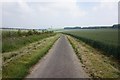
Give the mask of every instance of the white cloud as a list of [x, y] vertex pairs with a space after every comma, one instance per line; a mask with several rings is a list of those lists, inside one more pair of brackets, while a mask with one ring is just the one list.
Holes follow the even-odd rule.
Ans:
[[93, 13], [97, 16], [99, 16], [95, 18], [98, 19], [96, 18], [100, 19], [97, 21], [101, 21], [101, 23], [106, 24], [104, 23], [109, 24], [111, 24], [109, 23], [113, 24], [118, 22], [118, 3], [116, 2], [101, 2], [100, 5], [94, 8]]
[[27, 3], [23, 0], [19, 0], [18, 3], [22, 10], [26, 12], [29, 11], [27, 12], [31, 11], [31, 10]]
[[[31, 5], [28, 5], [30, 4], [26, 2], [22, 0], [23, 1], [18, 1], [17, 3], [18, 8], [14, 8], [16, 12], [18, 9], [20, 12], [20, 18], [18, 17], [16, 18], [18, 21], [24, 21], [23, 23], [29, 20], [30, 24], [31, 22], [33, 26], [34, 22], [35, 24], [39, 25], [40, 23], [41, 22], [37, 23], [39, 21], [43, 22], [40, 24], [45, 25], [51, 25], [55, 23], [57, 24], [54, 25], [56, 25], [62, 22], [62, 18], [60, 17], [66, 18], [66, 20], [69, 19], [80, 17], [85, 15], [85, 12], [83, 10], [79, 9], [80, 8], [76, 5], [76, 1], [75, 3], [74, 0], [69, 1], [67, 0], [64, 2], [63, 2], [60, 0], [57, 1], [59, 2], [49, 3], [50, 4], [45, 3], [43, 3], [48, 5], [41, 5], [41, 3], [39, 4], [38, 2], [38, 5], [32, 5], [37, 3], [31, 3]], [[15, 18], [15, 16], [18, 14], [14, 13], [10, 16], [6, 16], [8, 15], [10, 14], [8, 12], [7, 15], [5, 15], [6, 13], [4, 14], [5, 16], [3, 17], [13, 17], [14, 20]], [[60, 21], [60, 22], [58, 21], [57, 23], [56, 19], [56, 18], [61, 20]], [[9, 7], [8, 5], [7, 7]], [[22, 17], [22, 20], [21, 19]]]
[[[43, 0], [39, 0], [38, 3], [34, 2], [38, 0], [3, 0], [6, 1], [10, 1], [14, 3], [3, 3], [5, 4], [3, 12], [3, 27], [20, 26], [28, 28], [39, 28], [38, 26], [43, 26], [41, 28], [45, 27], [47, 28], [51, 26], [52, 25], [57, 27], [58, 26], [74, 26], [78, 25], [79, 26], [84, 25], [82, 26], [89, 25], [109, 25], [113, 24], [117, 22], [117, 2], [113, 3], [114, 2], [107, 2], [107, 0], [105, 0], [105, 2], [102, 0], [98, 2], [100, 4], [95, 6], [89, 10], [85, 10], [84, 7], [82, 9], [80, 4], [79, 7], [76, 3], [80, 1], [76, 0], [52, 0], [52, 3], [51, 0], [44, 2]], [[83, 1], [92, 1], [90, 0], [80, 0]], [[96, 1], [98, 0], [94, 0]], [[115, 0], [116, 1], [118, 0]]]

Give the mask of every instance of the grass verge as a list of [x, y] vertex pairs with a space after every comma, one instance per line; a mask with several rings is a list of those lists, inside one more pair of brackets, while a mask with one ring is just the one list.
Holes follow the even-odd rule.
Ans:
[[54, 43], [59, 37], [59, 35], [58, 35], [51, 37], [44, 40], [45, 41], [44, 44], [42, 44], [40, 48], [34, 51], [34, 53], [26, 54], [20, 57], [15, 60], [12, 61], [7, 64], [8, 65], [3, 66], [3, 78], [4, 80], [7, 79], [12, 78], [12, 80], [21, 80], [22, 79], [27, 75], [30, 68], [31, 67], [38, 62], [38, 60], [42, 58], [48, 51], [52, 46]]
[[85, 70], [89, 75], [90, 76], [94, 78], [120, 78], [120, 69], [119, 65], [120, 67], [119, 61], [118, 63], [115, 59], [111, 59], [111, 58], [104, 55], [103, 56], [103, 52], [97, 50], [88, 45], [81, 41], [70, 36], [68, 36], [68, 39], [73, 47], [78, 57], [83, 65], [83, 66]]
[[[49, 37], [55, 35], [55, 33], [49, 33], [35, 34], [27, 36], [23, 35], [25, 36], [17, 36], [5, 37], [4, 39], [4, 33], [2, 33], [3, 38], [2, 39], [2, 53], [13, 51], [17, 50], [23, 47], [24, 46], [25, 46], [33, 42], [35, 42], [41, 40], [41, 39]], [[13, 31], [10, 32], [13, 33]]]
[[[120, 57], [120, 53], [119, 55], [120, 51], [120, 48], [119, 50], [120, 46], [120, 45], [115, 45], [107, 44], [103, 42], [97, 41], [93, 39], [89, 39], [84, 37], [81, 37], [77, 35], [66, 33], [64, 34], [66, 34], [74, 37], [86, 43], [87, 44], [88, 44], [93, 47], [102, 51], [104, 51], [104, 55], [108, 56], [112, 56], [116, 58], [118, 61]], [[117, 42], [116, 41], [116, 43], [117, 43]]]

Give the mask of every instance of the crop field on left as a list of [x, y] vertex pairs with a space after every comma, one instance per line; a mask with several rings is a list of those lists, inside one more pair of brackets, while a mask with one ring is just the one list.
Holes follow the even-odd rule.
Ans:
[[25, 30], [16, 30], [18, 31], [14, 30], [3, 30], [2, 33], [2, 56], [3, 54], [2, 58], [3, 60], [2, 69], [2, 73], [3, 79], [12, 78], [23, 78], [29, 73], [29, 69], [39, 61], [48, 51], [52, 46], [57, 39], [59, 38], [59, 34], [57, 34], [51, 31], [43, 31], [29, 30], [23, 31]]
[[14, 31], [16, 30], [12, 31], [14, 30], [5, 30], [7, 31], [2, 31], [2, 53], [8, 52], [11, 51], [16, 50], [28, 44], [39, 40], [50, 36], [55, 35], [55, 33], [49, 32], [39, 32], [35, 30], [21, 31], [23, 30]]

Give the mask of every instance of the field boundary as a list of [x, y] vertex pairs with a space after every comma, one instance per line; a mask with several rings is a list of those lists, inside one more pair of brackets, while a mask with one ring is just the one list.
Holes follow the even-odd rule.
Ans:
[[120, 69], [119, 64], [120, 66], [119, 62], [115, 62], [117, 61], [112, 59], [111, 58], [104, 55], [103, 55], [101, 51], [95, 49], [82, 41], [81, 41], [78, 39], [68, 35], [66, 35], [75, 52], [78, 57], [80, 61], [83, 65], [82, 67], [83, 67], [86, 72], [87, 73], [93, 78], [107, 78], [105, 79], [110, 78], [114, 78], [118, 79], [120, 76]]
[[35, 42], [48, 37], [53, 36], [57, 33], [51, 32], [38, 32], [34, 30], [34, 31], [29, 30], [28, 32], [24, 32], [24, 31], [19, 30], [17, 31], [2, 31], [2, 53], [4, 53], [18, 50], [19, 49], [33, 42]]
[[104, 55], [108, 56], [112, 56], [116, 58], [118, 61], [120, 57], [120, 56], [119, 52], [120, 54], [120, 46], [118, 46], [120, 45], [116, 46], [105, 44], [101, 42], [89, 39], [82, 37], [77, 36], [72, 34], [67, 33], [63, 33], [69, 35], [82, 41], [86, 43], [87, 44], [88, 44], [93, 47], [100, 50], [105, 52]]
[[[18, 58], [25, 55], [25, 54], [29, 54], [38, 48], [39, 48], [39, 44], [41, 44], [41, 42], [42, 42], [50, 37], [52, 37], [54, 35], [47, 37], [40, 40], [39, 41], [35, 41], [35, 42], [30, 43], [29, 44], [21, 48], [22, 48], [15, 51], [4, 53], [2, 55], [3, 56], [3, 64], [6, 64], [15, 59], [15, 58]], [[55, 35], [54, 36], [55, 36]]]
[[16, 78], [19, 80], [23, 79], [29, 72], [29, 69], [37, 63], [50, 49], [54, 44], [56, 40], [57, 41], [59, 39], [59, 35], [57, 33], [57, 35], [50, 37], [50, 40], [48, 39], [47, 41], [51, 41], [46, 45], [42, 45], [45, 47], [40, 48], [42, 49], [37, 50], [33, 53], [29, 54], [27, 54], [17, 59], [10, 62], [7, 66], [3, 66], [3, 79], [7, 79], [12, 78], [14, 80], [15, 79], [16, 80]]

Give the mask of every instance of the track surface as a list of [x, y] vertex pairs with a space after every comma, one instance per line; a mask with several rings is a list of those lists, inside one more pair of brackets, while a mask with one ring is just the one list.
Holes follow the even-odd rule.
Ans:
[[72, 47], [67, 39], [63, 34], [56, 42], [54, 45], [44, 58], [37, 63], [38, 64], [34, 66], [30, 73], [27, 77], [28, 78], [88, 78], [88, 76], [83, 69], [81, 64], [76, 55]]

